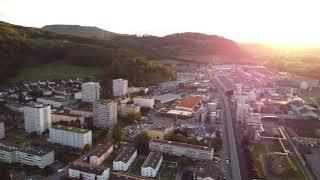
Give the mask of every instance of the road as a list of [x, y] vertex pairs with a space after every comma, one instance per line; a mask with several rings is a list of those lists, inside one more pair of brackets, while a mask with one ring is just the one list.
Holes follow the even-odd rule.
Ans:
[[283, 127], [280, 127], [282, 130], [288, 141], [288, 143], [289, 145], [292, 150], [294, 156], [293, 156], [299, 167], [303, 173], [307, 180], [314, 180], [314, 178], [312, 174], [308, 168], [307, 168], [305, 164], [306, 164], [305, 161], [298, 150], [295, 145], [291, 139], [291, 138]]
[[239, 160], [238, 155], [237, 148], [234, 131], [232, 123], [232, 117], [230, 109], [230, 106], [227, 97], [223, 96], [223, 100], [225, 111], [225, 119], [227, 130], [227, 136], [229, 148], [229, 159], [231, 168], [232, 176], [231, 176], [233, 180], [241, 180], [242, 178], [239, 164]]

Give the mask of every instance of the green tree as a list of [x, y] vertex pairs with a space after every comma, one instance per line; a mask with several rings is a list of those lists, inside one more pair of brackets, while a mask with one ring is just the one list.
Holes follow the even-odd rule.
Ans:
[[149, 150], [149, 143], [150, 139], [151, 139], [147, 133], [148, 132], [143, 131], [134, 138], [134, 142], [135, 146], [137, 149], [139, 153], [144, 154], [148, 154]]
[[91, 149], [91, 145], [90, 144], [86, 144], [83, 149], [85, 151], [89, 151]]
[[132, 121], [140, 121], [141, 119], [141, 113], [139, 112], [135, 113], [137, 112], [130, 112], [129, 114], [128, 112], [127, 118]]
[[118, 125], [114, 127], [112, 131], [112, 137], [115, 142], [119, 143], [121, 140], [121, 138], [123, 134], [123, 130], [121, 126]]

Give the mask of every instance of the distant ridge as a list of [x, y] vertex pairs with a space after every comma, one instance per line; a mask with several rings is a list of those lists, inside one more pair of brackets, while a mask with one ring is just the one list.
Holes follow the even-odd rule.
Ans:
[[120, 34], [108, 31], [97, 27], [91, 26], [70, 25], [69, 25], [47, 25], [43, 27], [42, 28], [42, 29], [53, 32], [61, 34], [65, 34], [78, 36], [91, 38], [105, 40], [109, 40], [115, 37], [122, 35], [123, 34]]

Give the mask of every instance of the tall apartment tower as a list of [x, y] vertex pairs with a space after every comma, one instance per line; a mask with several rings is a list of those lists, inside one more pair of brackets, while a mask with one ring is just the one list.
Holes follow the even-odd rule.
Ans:
[[41, 134], [47, 129], [51, 127], [51, 107], [50, 105], [36, 104], [32, 104], [34, 105], [29, 105], [24, 107], [24, 117], [25, 131], [29, 133], [36, 132], [37, 134]]
[[93, 103], [93, 125], [97, 127], [104, 128], [110, 127], [114, 126], [117, 122], [117, 103], [113, 101], [103, 100], [96, 102]]
[[118, 97], [125, 96], [128, 92], [128, 80], [120, 79], [114, 79], [113, 82], [113, 96]]
[[4, 139], [5, 137], [5, 127], [4, 122], [0, 122], [0, 139]]
[[100, 94], [100, 84], [96, 82], [85, 82], [87, 83], [82, 83], [81, 88], [82, 101], [85, 102], [94, 102], [99, 100]]

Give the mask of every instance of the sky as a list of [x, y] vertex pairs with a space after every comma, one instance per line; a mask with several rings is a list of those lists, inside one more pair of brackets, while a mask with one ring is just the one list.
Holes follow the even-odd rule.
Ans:
[[247, 42], [278, 45], [297, 46], [320, 46], [320, 0], [156, 0], [43, 0], [0, 0], [0, 20], [15, 24], [36, 27], [53, 24], [75, 24], [87, 26], [96, 26], [109, 31], [128, 34], [147, 34], [161, 36], [178, 32], [199, 32], [209, 34], [216, 34], [240, 42]]

